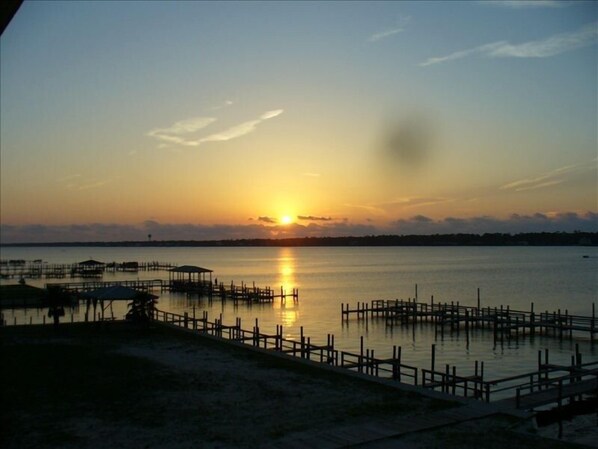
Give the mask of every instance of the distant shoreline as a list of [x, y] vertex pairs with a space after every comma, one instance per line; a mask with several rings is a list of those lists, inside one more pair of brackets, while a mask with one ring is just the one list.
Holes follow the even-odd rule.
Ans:
[[469, 234], [404, 235], [385, 235], [356, 237], [352, 236], [338, 237], [312, 237], [269, 239], [202, 240], [166, 240], [132, 241], [56, 242], [1, 243], [0, 247], [339, 247], [362, 246], [598, 246], [598, 232], [542, 232], [536, 233], [502, 234], [503, 233]]

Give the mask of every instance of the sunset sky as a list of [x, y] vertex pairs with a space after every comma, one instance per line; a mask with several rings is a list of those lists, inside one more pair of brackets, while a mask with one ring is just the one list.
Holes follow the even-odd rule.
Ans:
[[521, 1], [451, 2], [25, 2], [2, 35], [0, 56], [1, 192], [1, 242], [128, 240], [165, 239], [215, 239], [317, 235], [416, 234], [456, 232], [598, 231], [597, 119], [598, 2]]

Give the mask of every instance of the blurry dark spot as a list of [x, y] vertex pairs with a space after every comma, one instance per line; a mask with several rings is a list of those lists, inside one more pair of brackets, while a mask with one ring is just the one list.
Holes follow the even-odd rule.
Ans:
[[433, 139], [433, 124], [429, 118], [421, 116], [413, 116], [392, 122], [387, 125], [383, 133], [383, 147], [386, 155], [394, 159], [399, 163], [414, 166], [424, 164], [430, 156], [430, 151]]

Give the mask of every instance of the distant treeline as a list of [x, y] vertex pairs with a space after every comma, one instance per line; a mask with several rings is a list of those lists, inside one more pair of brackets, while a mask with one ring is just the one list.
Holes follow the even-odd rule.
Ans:
[[315, 237], [268, 239], [208, 240], [210, 241], [190, 240], [116, 241], [108, 242], [69, 242], [4, 244], [1, 246], [32, 246], [36, 247], [73, 246], [124, 247], [130, 246], [159, 247], [270, 247], [339, 246], [579, 246], [598, 246], [598, 232], [576, 232], [570, 233], [564, 232], [542, 233], [533, 233], [507, 234], [501, 233], [469, 234], [402, 235], [385, 235], [354, 237]]

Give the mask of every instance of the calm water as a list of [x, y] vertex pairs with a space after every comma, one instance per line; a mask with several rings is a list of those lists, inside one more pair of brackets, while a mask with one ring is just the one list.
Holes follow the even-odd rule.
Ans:
[[[572, 314], [591, 315], [592, 305], [598, 298], [598, 247], [430, 247], [281, 248], [1, 248], [1, 259], [41, 259], [50, 263], [72, 263], [91, 258], [105, 262], [158, 261], [202, 266], [214, 270], [213, 276], [226, 283], [232, 281], [286, 289], [299, 288], [300, 302], [296, 304], [234, 305], [230, 301], [224, 304], [215, 300], [211, 305], [205, 300], [189, 299], [184, 295], [163, 293], [159, 301], [160, 309], [176, 312], [209, 310], [211, 319], [222, 313], [225, 323], [234, 323], [235, 317], [242, 317], [245, 328], [251, 328], [257, 317], [262, 331], [274, 333], [276, 324], [283, 324], [287, 338], [297, 338], [301, 325], [313, 343], [326, 342], [326, 333], [334, 333], [338, 349], [358, 351], [360, 336], [364, 336], [368, 348], [375, 349], [377, 356], [390, 355], [394, 344], [403, 347], [403, 363], [429, 368], [432, 343], [437, 344], [437, 365], [455, 364], [460, 374], [472, 373], [475, 360], [484, 361], [488, 379], [530, 371], [535, 368], [538, 349], [550, 348], [552, 362], [568, 363], [577, 342], [586, 361], [598, 360], [598, 349], [585, 340], [559, 342], [551, 338], [522, 339], [494, 347], [492, 332], [474, 331], [468, 345], [464, 335], [445, 333], [444, 338], [435, 339], [433, 326], [401, 327], [387, 328], [383, 321], [359, 322], [353, 318], [348, 324], [341, 321], [340, 304], [377, 299], [405, 299], [414, 297], [416, 283], [419, 301], [428, 301], [433, 294], [435, 301], [458, 301], [463, 305], [477, 305], [477, 288], [480, 288], [482, 306], [510, 305], [512, 309], [529, 310], [533, 301], [535, 311], [566, 309]], [[167, 272], [140, 272], [124, 274], [105, 274], [104, 279], [168, 279]], [[28, 311], [27, 317], [18, 311], [18, 320], [41, 320], [42, 312]], [[124, 316], [127, 306], [121, 303], [114, 306], [115, 316]], [[65, 280], [30, 280], [30, 284], [43, 286], [45, 282], [69, 282]], [[9, 320], [13, 319], [10, 312], [4, 315]]]

